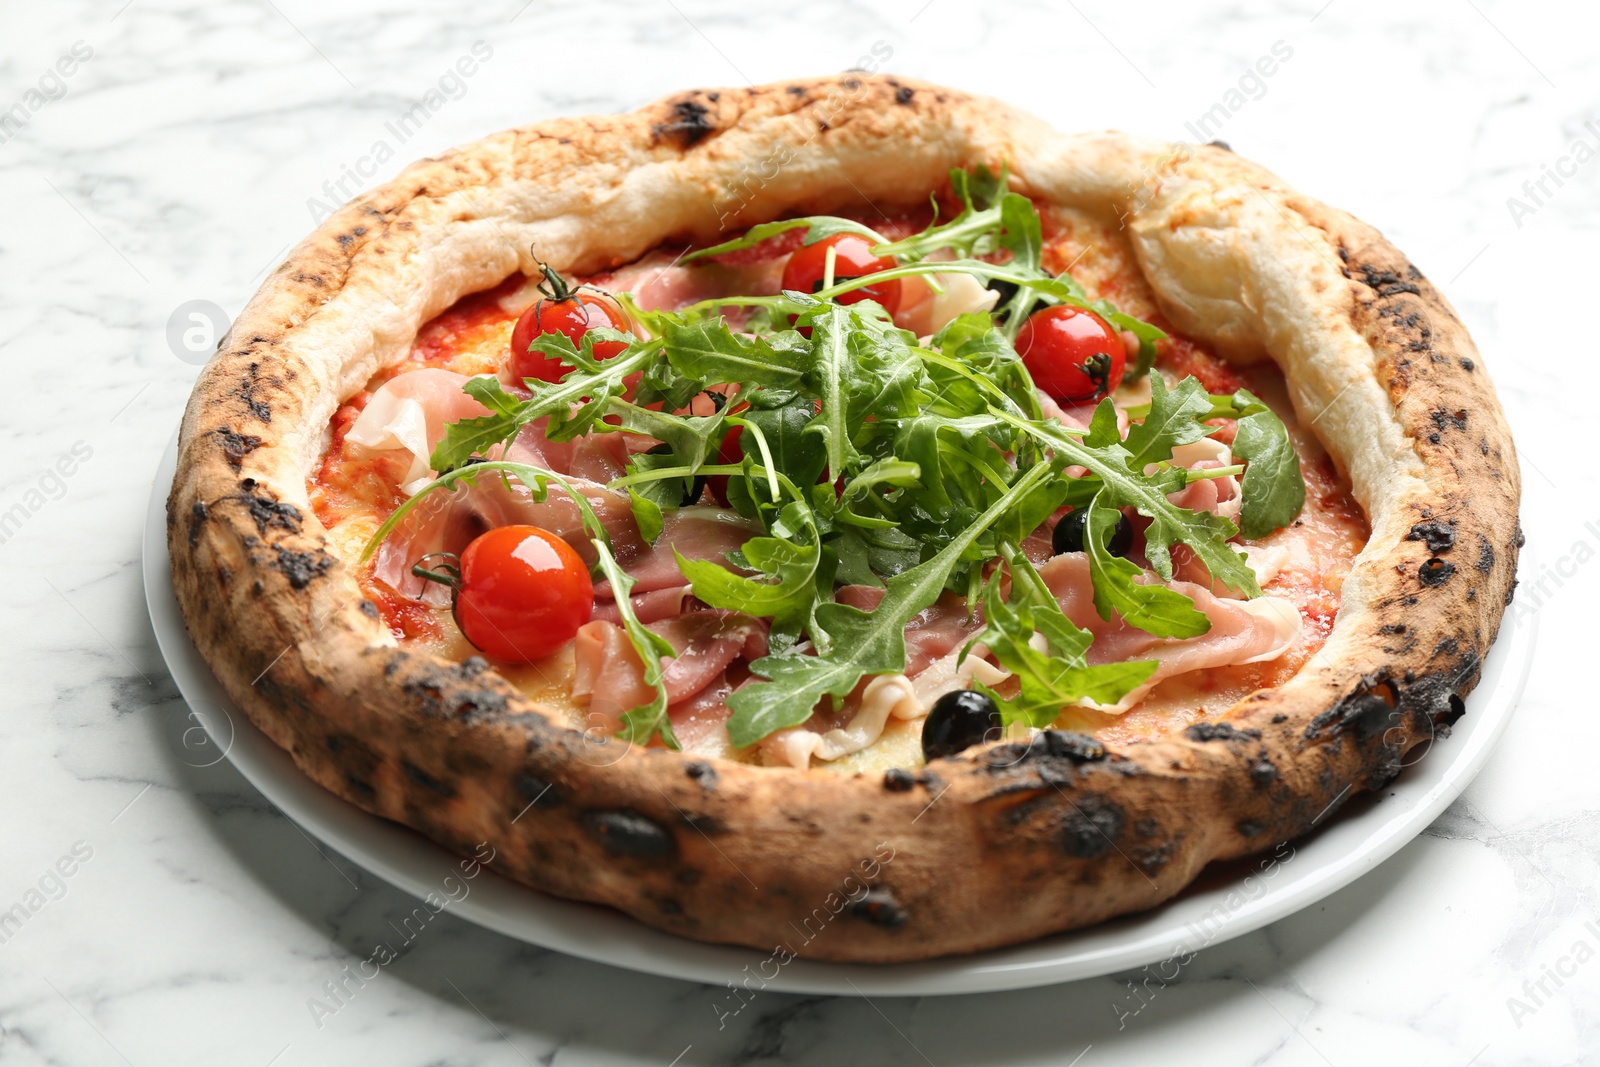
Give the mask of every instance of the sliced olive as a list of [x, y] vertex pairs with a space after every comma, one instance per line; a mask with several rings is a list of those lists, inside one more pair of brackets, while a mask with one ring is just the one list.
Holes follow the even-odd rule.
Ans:
[[[699, 501], [706, 486], [706, 477], [702, 475], [695, 475], [691, 489], [685, 492], [681, 506], [686, 507], [692, 506]], [[647, 450], [646, 454], [653, 455], [672, 455], [672, 448], [668, 445], [663, 443], [654, 446]]]
[[998, 738], [1003, 724], [996, 704], [989, 696], [975, 690], [961, 690], [944, 694], [936, 700], [925, 721], [922, 734], [922, 745], [925, 759], [929, 761], [954, 755], [973, 745]]
[[[1075, 508], [1059, 521], [1052, 532], [1052, 549], [1055, 554], [1084, 551], [1084, 529], [1088, 513], [1088, 508]], [[1133, 547], [1133, 528], [1126, 515], [1120, 515], [1107, 546], [1112, 555], [1125, 556]]]

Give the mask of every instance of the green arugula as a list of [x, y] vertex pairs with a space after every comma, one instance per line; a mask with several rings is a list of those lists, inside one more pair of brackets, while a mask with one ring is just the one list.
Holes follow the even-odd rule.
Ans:
[[[807, 245], [837, 233], [858, 233], [898, 260], [896, 267], [808, 294], [715, 297], [676, 311], [646, 310], [620, 293], [637, 333], [595, 329], [576, 345], [561, 334], [543, 335], [531, 347], [569, 368], [558, 383], [528, 379], [524, 398], [485, 375], [465, 385], [488, 414], [451, 424], [429, 462], [441, 475], [424, 493], [492, 472], [520, 479], [541, 499], [552, 481], [574, 496], [596, 541], [596, 574], [612, 582], [628, 636], [656, 693], [651, 702], [624, 715], [622, 736], [642, 744], [657, 736], [673, 745], [659, 663], [672, 649], [633, 617], [629, 585], [583, 495], [551, 472], [491, 459], [539, 419], [552, 441], [626, 429], [660, 443], [634, 456], [610, 488], [626, 492], [640, 533], [652, 544], [662, 537], [667, 514], [693, 500], [705, 475], [725, 476], [727, 501], [762, 528], [726, 561], [676, 559], [695, 596], [710, 606], [771, 619], [770, 654], [750, 666], [759, 680], [730, 696], [730, 735], [738, 748], [807, 720], [821, 701], [843, 699], [865, 676], [904, 669], [906, 624], [947, 590], [963, 594], [985, 620], [978, 639], [1018, 680], [1018, 693], [1000, 702], [1007, 721], [1043, 727], [1072, 702], [1113, 703], [1149, 677], [1153, 663], [1088, 665], [1089, 633], [1073, 625], [1017, 547], [1064, 505], [1089, 508], [1086, 543], [1097, 611], [1166, 638], [1195, 637], [1210, 625], [1189, 600], [1105, 548], [1120, 509], [1146, 516], [1145, 554], [1159, 578], [1171, 580], [1173, 549], [1186, 545], [1217, 580], [1251, 597], [1261, 592], [1244, 558], [1228, 543], [1240, 530], [1223, 518], [1174, 506], [1167, 498], [1190, 481], [1238, 471], [1172, 468], [1172, 450], [1211, 433], [1206, 418], [1239, 419], [1235, 451], [1245, 462], [1241, 522], [1247, 537], [1291, 521], [1304, 500], [1298, 460], [1281, 422], [1248, 392], [1213, 398], [1192, 378], [1172, 385], [1153, 375], [1151, 403], [1123, 441], [1110, 399], [1096, 409], [1087, 432], [1044, 417], [1033, 382], [1012, 343], [1023, 319], [1040, 304], [1059, 303], [1090, 309], [1141, 340], [1139, 367], [1147, 369], [1164, 332], [1088, 295], [1069, 275], [1044, 272], [1042, 226], [1029, 200], [1007, 188], [1006, 174], [951, 172], [960, 212], [914, 236], [890, 243], [861, 223], [828, 216], [778, 221], [683, 258], [687, 262], [746, 248], [799, 228]], [[835, 298], [875, 282], [962, 271], [1006, 294], [995, 314], [962, 314], [924, 342], [897, 328], [876, 301], [836, 304]], [[833, 599], [838, 583], [882, 587], [880, 606], [865, 613]], [[621, 340], [628, 347], [611, 359], [596, 359], [594, 342]], [[740, 306], [753, 310], [742, 331], [730, 327], [722, 312]], [[718, 459], [728, 431], [737, 430], [738, 462]], [[987, 567], [999, 557], [1013, 580], [1008, 594]], [[413, 497], [382, 527], [374, 545], [416, 504]]]
[[[1002, 571], [998, 569], [985, 584], [983, 600], [985, 625], [963, 648], [963, 658], [981, 644], [1019, 683], [1017, 695], [1008, 697], [979, 684], [995, 700], [1004, 721], [1042, 728], [1053, 724], [1063, 708], [1087, 701], [1111, 705], [1144, 681], [1160, 666], [1157, 661], [1137, 661], [1090, 666], [1084, 658], [1093, 637], [1066, 618], [1053, 594], [1023, 554], [1008, 545], [1004, 554], [1012, 581], [1009, 599], [1001, 599]], [[1033, 639], [1036, 634], [1043, 637], [1045, 649], [1037, 648]]]

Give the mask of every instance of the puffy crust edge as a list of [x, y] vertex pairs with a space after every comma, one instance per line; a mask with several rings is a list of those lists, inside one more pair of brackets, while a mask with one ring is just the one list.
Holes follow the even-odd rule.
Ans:
[[[912, 80], [849, 75], [759, 88], [684, 93], [626, 115], [556, 120], [498, 134], [419, 164], [343, 208], [289, 254], [247, 306], [197, 383], [185, 414], [167, 520], [174, 581], [190, 634], [237, 705], [325, 789], [465, 854], [487, 840], [502, 872], [545, 892], [609, 905], [681, 935], [839, 960], [904, 961], [1006, 945], [1150, 907], [1178, 893], [1209, 861], [1248, 854], [1303, 833], [1353, 795], [1393, 779], [1407, 751], [1457, 720], [1508, 603], [1518, 554], [1520, 481], [1509, 430], [1467, 331], [1435, 287], [1370, 226], [1286, 188], [1276, 177], [1218, 147], [1187, 148], [1111, 134], [1064, 136], [1003, 105]], [[335, 407], [387, 361], [402, 357], [420, 325], [458, 300], [542, 259], [576, 272], [628, 261], [667, 238], [701, 238], [788, 212], [915, 201], [953, 166], [1005, 162], [1025, 193], [1123, 220], [1162, 309], [1180, 329], [1238, 359], [1273, 358], [1283, 367], [1296, 405], [1347, 471], [1372, 524], [1328, 646], [1284, 687], [1251, 695], [1222, 719], [1159, 742], [1115, 746], [1052, 730], [1028, 745], [995, 745], [879, 779], [701, 761], [666, 751], [595, 748], [553, 721], [479, 659], [457, 664], [397, 648], [311, 512], [305, 485]]]

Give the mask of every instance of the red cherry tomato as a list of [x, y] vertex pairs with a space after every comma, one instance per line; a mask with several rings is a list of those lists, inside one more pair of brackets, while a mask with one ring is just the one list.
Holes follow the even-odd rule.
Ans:
[[[529, 346], [537, 336], [554, 333], [564, 334], [577, 346], [581, 346], [583, 336], [592, 328], [629, 329], [625, 316], [613, 302], [599, 294], [581, 291], [565, 299], [543, 298], [522, 313], [513, 329], [509, 352], [510, 371], [518, 379], [533, 378], [549, 382], [559, 382], [571, 369], [560, 361], [537, 351], [529, 352]], [[622, 342], [595, 342], [593, 352], [601, 360], [614, 357], [628, 347]]]
[[1125, 372], [1126, 350], [1120, 335], [1103, 319], [1095, 313], [1067, 305], [1057, 305], [1044, 308], [1032, 314], [1019, 330], [1016, 347], [1036, 385], [1048, 395], [1057, 400], [1079, 402], [1106, 396], [1121, 384]]
[[[801, 247], [794, 252], [785, 267], [782, 278], [782, 289], [812, 293], [821, 289], [826, 273], [826, 260], [829, 249], [834, 250], [833, 279], [835, 283], [868, 275], [893, 268], [899, 264], [891, 257], [872, 256], [870, 242], [862, 236], [846, 233], [835, 235]], [[868, 299], [874, 299], [892, 315], [899, 308], [901, 297], [901, 280], [893, 279], [844, 293], [836, 299], [841, 304], [849, 304]]]
[[[715, 463], [721, 464], [737, 464], [743, 461], [744, 455], [740, 441], [743, 428], [736, 426], [729, 429], [722, 440]], [[729, 506], [727, 491], [730, 475], [709, 475], [706, 482], [715, 500], [723, 507]]]
[[493, 529], [473, 540], [460, 556], [460, 578], [453, 609], [458, 626], [473, 646], [494, 657], [514, 662], [526, 662], [550, 655], [574, 637], [578, 629], [592, 617], [594, 587], [585, 563], [565, 541], [540, 527], [515, 525]]

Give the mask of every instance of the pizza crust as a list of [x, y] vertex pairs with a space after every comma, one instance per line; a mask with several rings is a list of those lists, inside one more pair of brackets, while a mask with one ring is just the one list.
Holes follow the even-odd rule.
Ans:
[[[1113, 134], [1065, 137], [1007, 106], [919, 82], [849, 75], [759, 88], [685, 93], [627, 115], [559, 120], [501, 133], [419, 164], [345, 206], [292, 252], [247, 306], [199, 380], [185, 414], [167, 520], [174, 582], [190, 634], [231, 697], [308, 775], [336, 794], [465, 854], [488, 841], [499, 871], [548, 893], [610, 905], [679, 935], [839, 960], [910, 960], [1011, 944], [1153, 906], [1187, 885], [1209, 861], [1253, 853], [1305, 832], [1352, 795], [1390, 781], [1413, 745], [1443, 733], [1460, 716], [1511, 593], [1519, 546], [1520, 479], [1509, 430], [1471, 340], [1443, 296], [1375, 229], [1288, 189], [1274, 176], [1218, 147], [1185, 148]], [[336, 405], [406, 351], [420, 326], [461, 298], [544, 261], [578, 274], [629, 261], [667, 239], [704, 240], [778, 215], [918, 201], [955, 166], [1009, 163], [1018, 191], [1126, 225], [1151, 291], [1176, 328], [1236, 360], [1272, 358], [1283, 368], [1296, 408], [1348, 475], [1373, 531], [1343, 590], [1343, 606], [1327, 645], [1292, 681], [1168, 740], [1117, 746], [1061, 731], [970, 751], [918, 771], [856, 777], [701, 760], [659, 749], [629, 751], [558, 726], [479, 658], [456, 663], [397, 647], [313, 516], [306, 489]]]

